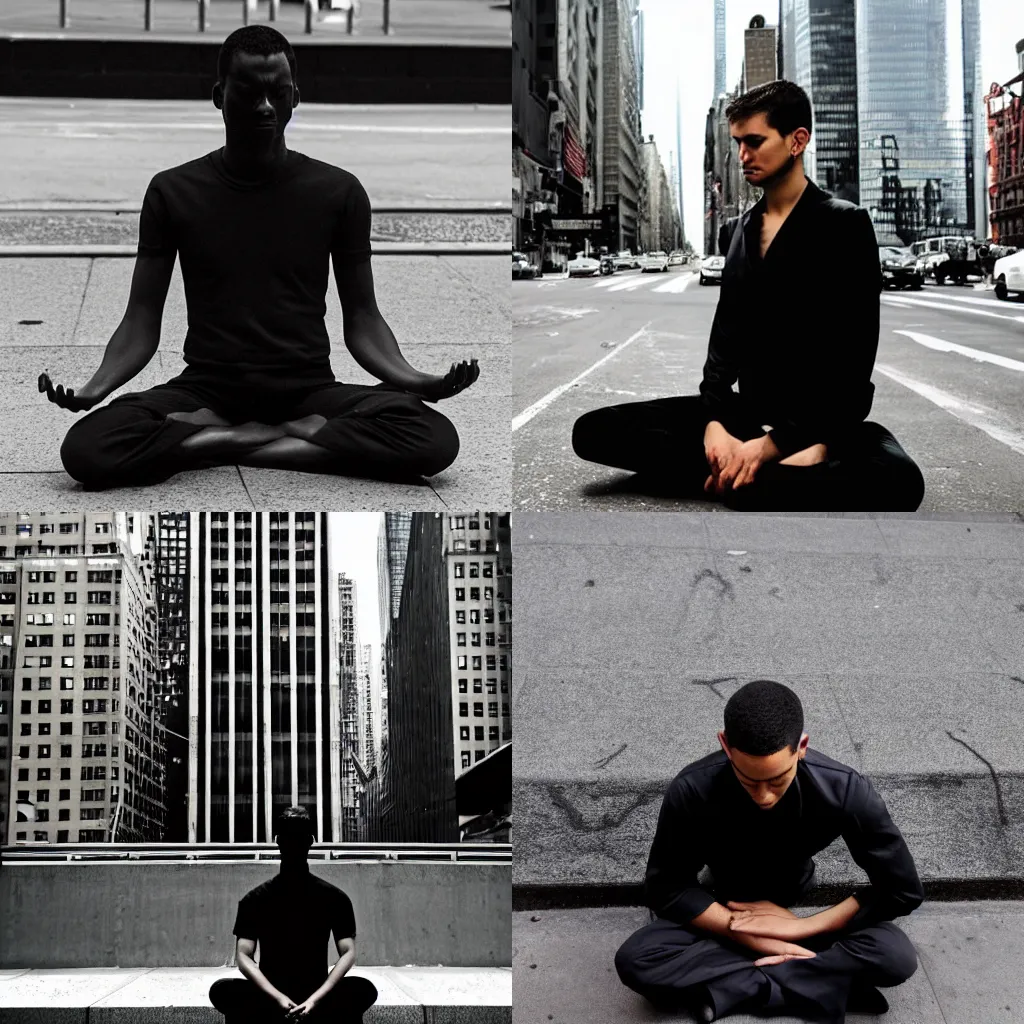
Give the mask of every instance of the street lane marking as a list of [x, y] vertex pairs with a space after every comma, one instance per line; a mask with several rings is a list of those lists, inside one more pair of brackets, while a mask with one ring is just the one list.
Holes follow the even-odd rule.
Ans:
[[681, 294], [688, 286], [693, 279], [691, 275], [686, 277], [676, 277], [659, 285], [651, 290], [655, 292]]
[[886, 297], [880, 300], [889, 305], [897, 305], [934, 308], [945, 311], [961, 312], [1024, 323], [1024, 316], [1010, 316], [981, 309], [976, 309], [966, 306], [948, 305], [927, 300], [902, 297], [897, 301]]
[[622, 290], [635, 290], [649, 284], [650, 282], [642, 278], [618, 282], [607, 290], [611, 292], [616, 292]]
[[516, 431], [549, 406], [563, 394], [578, 384], [593, 372], [624, 350], [639, 338], [644, 336], [653, 321], [648, 321], [638, 331], [568, 383], [560, 385], [512, 419], [512, 432]]
[[614, 277], [609, 277], [609, 278], [592, 283], [592, 288], [606, 288], [621, 282], [616, 281]]
[[905, 336], [925, 347], [941, 352], [956, 353], [980, 362], [987, 362], [1005, 368], [1024, 373], [1024, 362], [985, 351], [954, 343], [922, 333], [906, 330], [894, 330], [893, 333]]
[[891, 367], [876, 362], [876, 370], [936, 405], [962, 421], [980, 430], [995, 440], [1007, 446], [1017, 453], [1024, 456], [1024, 434], [999, 422], [990, 409], [966, 402], [947, 392], [910, 377]]

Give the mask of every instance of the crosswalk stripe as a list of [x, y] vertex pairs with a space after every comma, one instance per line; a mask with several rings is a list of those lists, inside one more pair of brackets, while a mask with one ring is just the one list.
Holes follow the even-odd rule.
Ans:
[[946, 311], [966, 313], [1024, 323], [1024, 316], [1015, 316], [997, 313], [982, 309], [976, 309], [970, 306], [951, 305], [927, 300], [901, 296], [899, 299], [882, 298], [883, 302], [888, 305], [904, 307], [909, 306], [931, 308]]
[[683, 277], [674, 277], [668, 281], [660, 284], [651, 290], [655, 292], [681, 294], [693, 279], [692, 275]]
[[876, 363], [875, 369], [900, 384], [936, 405], [940, 408], [981, 431], [1019, 454], [1024, 455], [1024, 434], [1000, 422], [993, 411], [984, 407], [966, 402], [947, 392], [915, 379], [889, 366]]
[[906, 330], [894, 330], [893, 333], [905, 336], [923, 346], [939, 352], [954, 353], [959, 354], [980, 362], [985, 362], [1019, 372], [1024, 372], [1024, 362], [982, 350], [962, 345], [922, 333]]

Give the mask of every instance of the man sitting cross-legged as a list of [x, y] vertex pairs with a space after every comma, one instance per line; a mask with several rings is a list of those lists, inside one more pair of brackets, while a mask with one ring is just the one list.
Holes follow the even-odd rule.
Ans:
[[[783, 684], [762, 680], [742, 686], [725, 705], [725, 728], [718, 736], [722, 749], [689, 765], [672, 781], [664, 799], [645, 877], [646, 899], [655, 919], [632, 935], [616, 953], [615, 964], [622, 982], [660, 1006], [689, 1008], [700, 1021], [713, 1021], [734, 1013], [783, 1012], [841, 1023], [847, 1009], [881, 1013], [889, 1007], [877, 987], [899, 985], [913, 974], [918, 963], [913, 945], [891, 919], [911, 912], [922, 903], [923, 892], [913, 860], [901, 834], [871, 784], [855, 770], [809, 748], [799, 697]], [[835, 906], [804, 918], [787, 910], [806, 893], [813, 879], [813, 856], [841, 836], [870, 883]], [[701, 886], [697, 874], [707, 867], [711, 883]]]
[[[77, 391], [41, 375], [38, 388], [59, 406], [76, 412], [92, 409], [139, 373], [156, 355], [165, 300], [176, 257], [180, 260], [188, 312], [184, 373], [147, 391], [122, 395], [70, 427], [60, 451], [65, 470], [89, 489], [152, 484], [183, 470], [233, 464], [414, 481], [440, 472], [456, 459], [460, 438], [450, 420], [426, 404], [458, 394], [478, 379], [477, 361], [454, 364], [445, 376], [416, 371], [406, 360], [376, 304], [370, 261], [370, 206], [365, 190], [352, 173], [286, 148], [284, 131], [299, 100], [294, 52], [283, 34], [258, 24], [233, 31], [221, 48], [213, 100], [225, 120], [225, 147], [154, 176], [141, 211], [138, 252], [126, 312], [108, 344], [99, 370]], [[343, 312], [345, 344], [357, 362], [382, 383], [368, 386], [336, 382], [331, 366], [325, 299], [331, 261]]]

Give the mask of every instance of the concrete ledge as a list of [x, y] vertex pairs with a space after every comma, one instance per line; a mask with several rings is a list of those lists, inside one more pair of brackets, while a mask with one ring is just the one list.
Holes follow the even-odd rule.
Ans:
[[[885, 990], [891, 1010], [883, 1017], [849, 1014], [850, 1024], [973, 1024], [1024, 1021], [1024, 980], [1017, 966], [1024, 955], [1024, 903], [980, 902], [947, 904], [927, 903], [913, 914], [896, 922], [914, 942], [919, 954], [919, 969], [905, 985]], [[641, 907], [513, 914], [513, 928], [516, 1020], [528, 1024], [553, 1021], [557, 1024], [690, 1024], [690, 1015], [657, 1012], [643, 999], [620, 984], [612, 960], [619, 945], [649, 918]], [[727, 1018], [730, 1024], [754, 1024], [764, 1019], [743, 1014]], [[804, 1024], [793, 1017], [772, 1017], [774, 1024]]]
[[[138, 969], [114, 968], [106, 969], [0, 971], [0, 1019], [6, 1024], [217, 1024], [223, 1024], [223, 1017], [209, 1004], [208, 991], [215, 980], [242, 976], [236, 969], [223, 968]], [[378, 1001], [365, 1016], [366, 1024], [507, 1024], [511, 1021], [512, 981], [511, 968], [428, 968], [356, 967], [351, 975], [368, 978], [378, 988]]]
[[[812, 746], [858, 769], [873, 781], [903, 831], [924, 880], [1011, 880], [1024, 878], [1024, 683], [1018, 640], [1024, 616], [1024, 525], [1004, 522], [922, 522], [912, 519], [845, 519], [689, 514], [644, 517], [611, 513], [519, 513], [515, 522], [516, 590], [521, 596], [512, 702], [522, 738], [514, 753], [514, 796], [519, 820], [512, 883], [518, 887], [629, 886], [641, 882], [665, 786], [683, 766], [714, 749], [724, 703], [741, 684], [756, 678], [775, 678], [800, 693]], [[817, 857], [819, 884], [848, 886], [863, 879], [841, 840]]]
[[[61, 34], [7, 34], [0, 37], [0, 95], [150, 99], [208, 99], [215, 80], [216, 55], [223, 38], [211, 32], [205, 37], [151, 38], [146, 36], [114, 37]], [[382, 39], [307, 39], [291, 38], [297, 56], [303, 100], [316, 103], [385, 104], [456, 103], [509, 104], [509, 59], [512, 45]]]
[[[417, 242], [374, 242], [372, 248], [375, 256], [504, 256], [510, 252], [510, 242], [453, 242], [447, 243]], [[137, 245], [0, 245], [0, 258], [134, 258], [137, 254]]]

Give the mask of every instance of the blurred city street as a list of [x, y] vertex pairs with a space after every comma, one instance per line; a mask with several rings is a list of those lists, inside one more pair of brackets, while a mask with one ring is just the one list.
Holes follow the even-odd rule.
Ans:
[[[571, 426], [580, 414], [601, 406], [697, 392], [719, 289], [700, 286], [697, 275], [679, 267], [667, 274], [617, 273], [609, 277], [572, 279], [554, 275], [513, 284], [515, 411], [513, 430], [516, 506], [540, 509], [634, 509], [715, 507], [629, 493], [628, 474], [581, 462], [571, 450]], [[1024, 354], [1024, 302], [1000, 301], [983, 285], [936, 285], [929, 281], [922, 291], [883, 291], [880, 342], [873, 380], [877, 389], [869, 418], [888, 426], [923, 470], [927, 488], [921, 512], [1000, 512], [1017, 510], [1024, 487], [1024, 409], [1020, 401]], [[842, 293], [842, 279], [836, 278], [837, 299]], [[815, 324], [803, 324], [801, 330], [817, 331]]]

